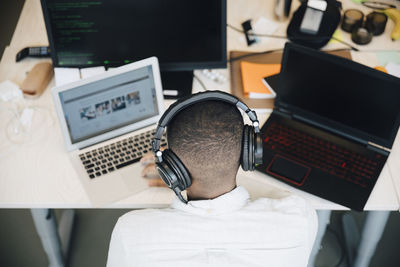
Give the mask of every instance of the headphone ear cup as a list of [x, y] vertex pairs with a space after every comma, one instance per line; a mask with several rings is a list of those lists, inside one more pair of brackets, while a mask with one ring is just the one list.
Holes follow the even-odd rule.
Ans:
[[244, 171], [248, 171], [249, 169], [249, 140], [248, 129], [248, 125], [245, 125], [243, 129], [242, 145], [241, 164], [242, 167]]
[[248, 149], [248, 160], [249, 158], [248, 167], [249, 171], [254, 171], [255, 167], [254, 156], [254, 145], [255, 139], [254, 141], [255, 136], [254, 127], [252, 126], [248, 126], [248, 134], [249, 138]]
[[163, 152], [163, 161], [165, 161], [165, 163], [169, 165], [172, 171], [176, 176], [177, 180], [175, 187], [177, 186], [182, 191], [191, 186], [191, 180], [190, 175], [186, 168], [179, 158], [177, 157], [173, 151], [169, 149], [165, 149]]
[[254, 126], [245, 125], [243, 132], [242, 151], [241, 164], [244, 171], [254, 171], [256, 166], [257, 165], [262, 163], [263, 152], [262, 141], [260, 134], [255, 133]]
[[255, 166], [256, 166], [263, 163], [263, 141], [260, 133], [254, 133], [255, 146], [254, 149], [254, 160]]
[[156, 162], [156, 168], [161, 178], [168, 187], [172, 189], [177, 184], [177, 180], [178, 180], [175, 174], [170, 167], [170, 165], [163, 160], [162, 162]]

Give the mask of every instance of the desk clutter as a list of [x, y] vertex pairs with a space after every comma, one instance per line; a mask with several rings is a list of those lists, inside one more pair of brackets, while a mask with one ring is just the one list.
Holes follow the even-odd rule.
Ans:
[[[5, 111], [2, 115], [2, 126], [0, 135], [5, 134], [7, 141], [13, 144], [24, 144], [42, 142], [47, 138], [47, 133], [43, 133], [40, 129], [42, 126], [44, 128], [52, 126], [54, 122], [50, 111], [46, 108], [33, 102], [26, 100], [27, 97], [31, 99], [37, 98], [39, 92], [36, 91], [40, 85], [43, 90], [43, 77], [37, 79], [31, 75], [29, 79], [27, 78], [21, 88], [16, 84], [8, 80], [4, 81], [0, 83], [0, 112]], [[25, 91], [21, 89], [32, 90], [33, 95], [27, 95]], [[47, 69], [49, 63], [46, 63], [45, 68]], [[45, 79], [49, 79], [47, 76]]]
[[[305, 46], [320, 49], [332, 40], [346, 45], [353, 50], [358, 51], [358, 49], [345, 42], [341, 37], [341, 33], [337, 33], [339, 24], [340, 24], [343, 31], [351, 34], [351, 40], [356, 44], [361, 45], [365, 45], [371, 42], [373, 36], [377, 36], [385, 33], [388, 18], [393, 21], [394, 25], [391, 33], [386, 33], [394, 41], [400, 39], [400, 10], [394, 5], [389, 3], [378, 1], [354, 1], [371, 10], [365, 18], [363, 12], [355, 8], [343, 10], [341, 1], [329, 0], [325, 1], [315, 0], [301, 1], [300, 5], [290, 17], [291, 0], [285, 1], [281, 1], [276, 1], [275, 14], [278, 20], [284, 20], [290, 18], [286, 32], [286, 36], [273, 34], [276, 29], [273, 20], [269, 23], [268, 27], [261, 27], [259, 18], [253, 25], [251, 18], [242, 23], [242, 28], [245, 35], [248, 46], [254, 45], [259, 42], [259, 37], [280, 38], [286, 38], [291, 41]], [[229, 25], [227, 25], [236, 30], [241, 31]], [[266, 31], [267, 28], [272, 31]]]
[[400, 10], [393, 8], [389, 8], [381, 11], [380, 12], [374, 11], [368, 14], [365, 19], [362, 11], [355, 9], [350, 9], [345, 11], [343, 16], [343, 20], [341, 26], [343, 30], [351, 34], [352, 41], [358, 44], [362, 45], [367, 44], [371, 42], [373, 36], [378, 36], [382, 34], [385, 30], [388, 17], [392, 19], [395, 23], [395, 26], [391, 33], [391, 38], [394, 42], [400, 38]]
[[267, 77], [278, 74], [280, 71], [281, 64], [262, 64], [249, 62], [245, 61], [241, 61], [241, 70], [243, 85], [243, 90], [246, 97], [255, 99], [259, 98], [263, 99], [270, 98], [275, 98], [276, 94], [272, 87], [268, 86], [263, 82], [265, 77]]
[[[29, 86], [33, 82], [26, 82], [21, 86], [29, 95], [41, 95], [32, 92], [41, 92], [51, 77], [53, 66], [56, 86], [66, 88], [72, 83], [89, 86], [88, 81], [101, 83], [99, 77], [111, 77], [110, 69], [128, 65], [150, 55], [156, 55], [160, 61], [162, 89], [165, 97], [179, 98], [191, 92], [193, 84], [193, 69], [201, 69], [199, 81], [209, 79], [212, 85], [229, 90], [249, 106], [259, 112], [268, 111], [282, 109], [282, 97], [288, 92], [286, 87], [291, 81], [287, 75], [283, 77], [285, 58], [281, 49], [270, 51], [262, 51], [261, 46], [274, 47], [273, 40], [282, 39], [314, 48], [315, 52], [333, 39], [346, 40], [355, 25], [367, 25], [378, 36], [396, 40], [397, 23], [392, 32], [388, 30], [397, 19], [397, 9], [392, 8], [379, 11], [374, 8], [369, 12], [365, 12], [365, 7], [360, 8], [365, 14], [369, 14], [365, 20], [359, 18], [352, 24], [343, 21], [340, 28], [340, 20], [343, 15], [352, 19], [351, 12], [342, 9], [341, 2], [333, 0], [325, 1], [305, 0], [291, 13], [286, 1], [278, 1], [281, 5], [277, 15], [279, 19], [263, 14], [259, 17], [255, 17], [253, 26], [252, 19], [231, 22], [242, 26], [247, 35], [239, 29], [241, 43], [228, 44], [226, 29], [227, 21], [227, 9], [225, 0], [211, 0], [206, 3], [186, 3], [183, 7], [190, 15], [194, 5], [197, 9], [193, 17], [186, 15], [184, 21], [178, 19], [181, 14], [176, 12], [173, 20], [167, 25], [160, 25], [155, 22], [163, 19], [137, 22], [128, 12], [116, 18], [114, 24], [100, 24], [98, 14], [99, 10], [110, 12], [115, 8], [115, 1], [109, 0], [96, 3], [96, 8], [77, 3], [65, 6], [62, 0], [40, 0], [45, 21], [49, 46], [23, 49], [17, 56], [17, 62], [27, 57], [37, 57], [52, 56], [53, 65], [40, 65], [46, 69], [49, 75], [44, 75], [40, 80], [34, 68], [28, 81], [32, 81], [32, 76], [38, 86], [36, 91]], [[148, 108], [144, 103], [145, 92], [126, 91], [116, 96], [108, 96], [86, 104], [78, 97], [79, 107], [64, 112], [72, 112], [76, 121], [69, 121], [62, 127], [68, 143], [73, 133], [66, 130], [75, 128], [82, 132], [92, 130], [113, 116], [125, 114], [137, 107]], [[318, 195], [309, 188], [308, 181], [313, 179], [303, 179], [311, 167], [287, 157], [290, 152], [283, 150], [294, 144], [286, 142], [290, 135], [312, 140], [304, 132], [292, 131], [286, 128], [272, 128], [264, 132], [271, 136], [264, 139], [265, 145], [281, 155], [265, 160], [262, 172], [279, 179], [279, 176], [290, 176], [298, 181], [296, 186], [303, 184], [310, 193]], [[87, 176], [93, 180], [101, 180], [119, 167], [136, 168], [135, 163], [141, 155], [133, 158], [124, 153], [123, 157], [107, 162], [98, 161], [88, 163], [88, 167], [79, 175]], [[341, 175], [355, 184], [365, 187], [368, 182], [362, 182], [357, 178], [349, 178], [349, 173], [354, 170], [353, 176], [360, 177], [357, 171], [363, 174], [365, 169], [359, 170], [365, 162], [360, 165], [343, 162], [334, 171], [344, 173], [342, 169], [350, 166], [355, 167]], [[299, 73], [304, 69], [313, 70], [303, 76], [311, 81], [324, 71], [304, 60], [295, 66]], [[157, 3], [137, 6], [132, 2], [124, 2], [126, 10], [144, 8], [148, 13], [159, 12]], [[381, 65], [381, 70], [391, 74], [399, 72], [398, 62], [391, 61]], [[353, 56], [348, 49], [327, 52], [350, 60]], [[345, 107], [352, 106], [345, 98], [336, 96], [336, 103]], [[296, 88], [296, 98], [300, 99], [307, 94], [307, 88]], [[240, 51], [246, 44], [253, 47], [259, 46], [256, 53]], [[229, 63], [230, 88], [227, 79], [218, 68], [226, 68]], [[211, 16], [206, 26], [197, 23], [189, 24], [194, 20], [204, 21], [204, 16]], [[139, 39], [124, 35], [116, 34], [128, 31], [142, 37]], [[188, 86], [184, 91], [181, 83], [170, 83], [184, 80]], [[300, 174], [285, 173], [286, 169], [298, 170]], [[68, 24], [78, 27], [67, 31], [63, 27]], [[339, 147], [330, 141], [320, 146]], [[348, 85], [347, 80], [335, 85], [341, 88]], [[29, 46], [46, 43], [38, 42], [24, 45]], [[130, 24], [123, 23], [122, 19], [127, 20], [132, 19]], [[87, 21], [92, 22], [85, 25], [85, 31], [80, 28]], [[326, 95], [321, 93], [319, 97], [325, 101]], [[358, 203], [354, 208], [361, 209], [362, 204]], [[226, 51], [229, 46], [238, 50]], [[323, 171], [330, 171], [329, 166], [325, 166]], [[187, 32], [188, 27], [193, 30], [193, 34]], [[277, 35], [285, 29], [287, 34]], [[170, 39], [176, 43], [163, 43]], [[28, 59], [18, 64], [30, 63]], [[335, 199], [327, 197], [328, 199], [344, 204]], [[65, 116], [60, 116], [59, 120], [66, 120]], [[370, 161], [379, 165], [381, 161]], [[71, 18], [78, 20], [71, 24]], [[29, 112], [22, 117], [29, 118]], [[305, 151], [304, 147], [298, 146], [300, 150]], [[331, 158], [340, 157], [335, 153]], [[146, 25], [146, 27], [136, 27], [136, 25]], [[81, 40], [91, 40], [85, 44]], [[206, 32], [202, 27], [212, 30]], [[88, 127], [79, 127], [87, 123]], [[171, 32], [171, 27], [178, 30]], [[206, 40], [214, 40], [211, 44]], [[312, 146], [301, 143], [307, 147]]]
[[[231, 65], [230, 72], [231, 86], [231, 90], [233, 94], [241, 99], [250, 107], [259, 110], [272, 109], [274, 106], [274, 101], [276, 94], [279, 94], [279, 78], [275, 75], [279, 73], [282, 59], [282, 52], [278, 51], [276, 52], [255, 54], [241, 51], [230, 51]], [[342, 50], [340, 51], [334, 51], [328, 52], [331, 54], [346, 58], [351, 59], [350, 51]], [[273, 76], [271, 85], [268, 81], [268, 77], [270, 77]], [[270, 89], [270, 94], [267, 93]]]

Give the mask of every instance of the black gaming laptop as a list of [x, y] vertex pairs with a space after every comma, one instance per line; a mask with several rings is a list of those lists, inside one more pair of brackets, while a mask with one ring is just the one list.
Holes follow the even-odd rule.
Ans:
[[261, 130], [264, 142], [264, 163], [256, 168], [259, 170], [297, 188], [356, 210], [362, 210], [388, 157], [400, 124], [400, 79], [349, 60], [293, 44], [287, 43], [283, 54], [278, 93], [273, 112]]

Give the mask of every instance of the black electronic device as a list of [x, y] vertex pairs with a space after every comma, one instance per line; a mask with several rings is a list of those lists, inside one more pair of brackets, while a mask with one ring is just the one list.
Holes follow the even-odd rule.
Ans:
[[42, 58], [46, 57], [50, 57], [50, 47], [45, 46], [42, 46], [38, 47], [28, 47], [24, 48], [17, 53], [16, 58], [16, 62], [18, 62], [22, 60], [27, 57]]
[[276, 93], [278, 93], [279, 87], [278, 89], [279, 81], [279, 73], [277, 74], [265, 77], [262, 80], [263, 84], [270, 90], [271, 90]]
[[[340, 22], [341, 18], [340, 10], [341, 8], [341, 3], [335, 0], [317, 1], [313, 1], [313, 3], [317, 3], [315, 7], [312, 6], [311, 1], [302, 1], [301, 5], [294, 13], [287, 29], [287, 36], [289, 40], [295, 43], [314, 48], [320, 48], [327, 44], [331, 38]], [[321, 5], [322, 2], [324, 7], [322, 10], [316, 7]]]
[[[75, 67], [79, 68], [96, 66], [115, 67], [156, 55], [160, 62], [161, 76], [164, 90], [168, 90], [170, 96], [175, 97], [191, 94], [193, 75], [193, 69], [218, 68], [226, 68], [226, 0], [202, 0], [192, 1], [180, 0], [160, 1], [156, 0], [136, 1], [116, 0], [88, 1], [52, 0], [41, 0], [42, 7], [48, 36], [52, 52], [53, 66], [58, 67]], [[177, 91], [179, 95], [174, 95], [172, 91]]]
[[236, 97], [221, 91], [205, 91], [182, 99], [171, 105], [163, 115], [158, 123], [154, 138], [152, 145], [152, 149], [156, 159], [156, 167], [162, 179], [166, 184], [170, 188], [174, 191], [180, 200], [185, 203], [187, 202], [180, 193], [191, 186], [191, 177], [185, 166], [172, 150], [166, 149], [163, 151], [160, 150], [162, 136], [169, 122], [182, 110], [197, 103], [210, 100], [222, 101], [231, 104], [235, 106], [247, 114], [253, 125], [244, 125], [243, 131], [241, 161], [241, 165], [244, 171], [253, 171], [257, 165], [262, 163], [263, 151], [263, 147], [260, 133], [259, 124], [256, 113]]
[[275, 0], [275, 2], [274, 13], [277, 19], [282, 21], [288, 18], [290, 14], [291, 4], [292, 4], [292, 0]]
[[251, 44], [258, 42], [257, 37], [254, 33], [254, 31], [251, 24], [251, 20], [247, 20], [241, 24], [243, 30], [245, 34], [246, 41], [248, 46], [253, 45]]
[[263, 164], [255, 168], [260, 171], [302, 190], [356, 210], [363, 209], [388, 157], [400, 124], [400, 106], [397, 102], [400, 98], [400, 79], [349, 60], [298, 45], [287, 43], [284, 50], [281, 71], [279, 75], [279, 89], [273, 112], [261, 129], [264, 147]]

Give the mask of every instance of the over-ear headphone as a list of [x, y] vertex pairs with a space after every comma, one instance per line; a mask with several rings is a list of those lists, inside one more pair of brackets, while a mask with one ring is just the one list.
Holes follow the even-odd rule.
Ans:
[[255, 111], [249, 109], [247, 105], [234, 96], [224, 92], [218, 91], [201, 92], [179, 100], [170, 106], [160, 119], [154, 137], [152, 145], [152, 150], [155, 155], [156, 167], [162, 179], [169, 188], [173, 190], [182, 202], [187, 203], [180, 192], [190, 187], [192, 181], [188, 171], [180, 159], [170, 149], [160, 150], [161, 140], [166, 127], [175, 115], [187, 107], [200, 102], [211, 100], [223, 101], [234, 105], [245, 112], [252, 122], [252, 126], [248, 125], [244, 125], [242, 142], [241, 165], [244, 171], [253, 171], [257, 165], [262, 163], [263, 152], [262, 141], [260, 133], [259, 124]]

